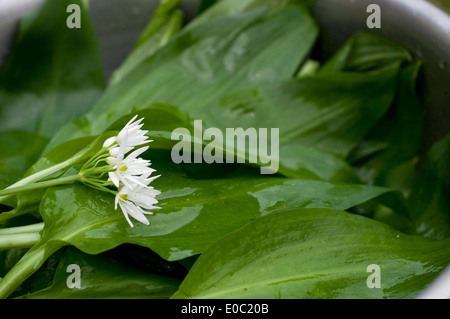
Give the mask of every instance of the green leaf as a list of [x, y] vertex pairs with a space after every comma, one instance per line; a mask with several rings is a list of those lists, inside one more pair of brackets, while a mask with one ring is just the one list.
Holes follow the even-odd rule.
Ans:
[[319, 181], [295, 180], [280, 178], [263, 178], [250, 174], [235, 174], [228, 178], [198, 180], [193, 178], [186, 177], [183, 172], [164, 167], [165, 165], [153, 159], [153, 166], [162, 177], [156, 180], [152, 185], [163, 193], [158, 198], [162, 208], [149, 217], [151, 226], [142, 225], [136, 222], [134, 228], [130, 229], [120, 210], [115, 211], [113, 205], [114, 196], [100, 193], [93, 197], [93, 189], [79, 185], [48, 189], [41, 205], [41, 213], [46, 225], [43, 240], [62, 242], [75, 246], [88, 253], [93, 254], [108, 250], [125, 242], [148, 247], [167, 260], [177, 260], [201, 253], [213, 242], [222, 236], [243, 226], [252, 220], [272, 212], [300, 207], [324, 207], [347, 209], [369, 200], [390, 192], [390, 190], [359, 185], [335, 185]]
[[20, 259], [26, 252], [29, 249], [25, 248], [13, 248], [15, 249], [4, 250], [0, 251], [0, 256], [1, 260], [0, 267], [0, 277], [4, 277], [7, 273]]
[[[81, 9], [82, 28], [69, 29], [66, 24], [67, 15], [66, 10], [67, 4], [60, 1], [48, 1], [37, 16], [29, 23], [16, 42], [11, 54], [3, 66], [0, 75], [0, 131], [19, 130], [40, 135], [49, 138], [66, 123], [80, 116], [96, 102], [102, 91], [104, 84], [102, 65], [97, 40], [85, 10]], [[71, 3], [83, 6], [79, 0], [75, 0]]]
[[422, 105], [415, 92], [416, 81], [421, 64], [416, 63], [400, 71], [399, 82], [397, 95], [393, 105], [387, 114], [368, 136], [366, 144], [358, 147], [354, 152], [367, 152], [371, 145], [375, 144], [388, 146], [371, 154], [367, 157], [354, 163], [362, 181], [366, 183], [400, 189], [408, 196], [411, 191], [413, 180], [411, 177], [414, 177], [418, 160], [423, 127], [424, 110]]
[[[106, 131], [118, 131], [135, 115], [145, 119], [143, 129], [148, 130], [147, 134], [152, 141], [150, 149], [159, 150], [171, 150], [180, 141], [172, 138], [172, 132], [178, 128], [186, 128], [192, 134], [188, 138], [192, 141], [191, 149], [192, 153], [196, 144], [202, 143], [202, 151], [208, 145], [217, 147], [217, 151], [222, 152], [224, 158], [229, 153], [237, 153], [237, 144], [231, 152], [226, 149], [226, 145], [214, 143], [208, 140], [197, 141], [193, 139], [195, 132], [192, 122], [187, 115], [182, 113], [175, 106], [160, 104], [153, 104], [147, 108], [124, 116], [109, 126]], [[280, 158], [285, 160], [279, 166], [279, 173], [297, 178], [304, 178], [338, 182], [359, 183], [359, 178], [349, 165], [338, 156], [310, 147], [298, 145], [281, 145], [280, 150]], [[76, 153], [72, 151], [68, 152], [67, 149], [74, 150], [79, 149], [78, 144], [85, 146], [87, 142], [91, 141], [93, 137], [76, 139], [56, 147], [40, 160], [29, 173], [38, 171], [67, 160]], [[253, 149], [247, 146], [246, 161], [248, 165], [249, 153], [259, 156], [258, 149]], [[56, 154], [61, 154], [61, 158], [57, 158]], [[267, 164], [254, 164], [257, 165], [267, 166]]]
[[204, 23], [212, 21], [223, 16], [238, 16], [242, 13], [245, 13], [264, 6], [272, 6], [272, 8], [281, 8], [285, 7], [289, 5], [296, 6], [309, 7], [314, 0], [280, 0], [275, 3], [270, 0], [228, 0], [224, 1], [217, 1], [217, 3], [211, 6], [207, 11], [202, 14], [199, 14], [188, 26], [188, 28], [195, 27]]
[[[114, 209], [114, 196], [98, 191], [77, 183], [70, 185], [48, 188], [41, 203], [40, 213], [45, 223], [40, 242], [30, 249], [25, 256], [0, 283], [0, 296], [8, 295], [14, 281], [27, 277], [51, 254], [63, 246], [72, 245], [89, 254], [97, 254], [126, 243], [148, 247], [165, 259], [171, 261], [180, 260], [204, 252], [214, 241], [264, 215], [297, 207], [325, 207], [346, 209], [390, 193], [390, 189], [378, 188], [361, 185], [335, 185], [320, 181], [268, 177], [262, 177], [254, 172], [236, 171], [227, 177], [199, 179], [187, 176], [182, 169], [175, 166], [165, 156], [159, 156], [153, 150], [152, 165], [162, 176], [151, 184], [162, 192], [158, 197], [160, 209], [149, 217], [150, 225], [146, 226], [135, 221], [134, 227], [130, 228], [121, 211]], [[274, 196], [273, 190], [278, 191], [278, 196]]]
[[[159, 1], [159, 5], [153, 14], [148, 24], [142, 32], [135, 46], [135, 49], [147, 42], [153, 42], [152, 38], [156, 35], [170, 23], [170, 18], [175, 11], [179, 11], [175, 8], [180, 4], [181, 0], [166, 0], [164, 1]], [[135, 50], [133, 50], [130, 55], [131, 56], [135, 55]], [[150, 56], [154, 53], [152, 52], [147, 55]], [[122, 66], [118, 69], [122, 69]]]
[[[357, 182], [358, 178], [348, 165], [342, 161], [350, 152], [373, 128], [386, 113], [395, 96], [398, 67], [406, 57], [403, 49], [392, 47], [389, 60], [397, 56], [397, 63], [387, 66], [380, 60], [380, 70], [370, 73], [340, 72], [321, 74], [301, 79], [292, 79], [295, 70], [292, 65], [280, 74], [275, 73], [255, 79], [248, 74], [243, 78], [241, 72], [220, 71], [224, 66], [216, 61], [228, 60], [227, 52], [206, 50], [205, 45], [209, 45], [210, 38], [203, 39], [203, 34], [189, 46], [195, 33], [191, 34], [186, 30], [196, 30], [196, 22], [177, 36], [168, 44], [142, 63], [138, 69], [149, 68], [148, 72], [140, 75], [137, 69], [133, 71], [117, 85], [107, 91], [104, 97], [86, 117], [75, 125], [69, 125], [57, 135], [62, 138], [73, 133], [77, 136], [94, 133], [100, 128], [105, 127], [130, 105], [134, 105], [133, 112], [156, 101], [177, 105], [192, 120], [201, 119], [205, 122], [204, 127], [216, 127], [225, 132], [228, 127], [255, 128], [280, 128], [280, 155], [279, 172], [286, 176], [316, 178], [344, 182]], [[306, 14], [296, 7], [288, 7], [266, 18], [267, 27], [281, 23], [277, 17], [286, 15], [286, 19]], [[196, 79], [179, 77], [179, 69], [188, 67], [185, 59], [193, 63], [199, 61], [193, 70], [199, 73]], [[377, 49], [389, 47], [390, 42], [381, 38], [372, 39], [370, 35], [361, 34], [358, 38], [369, 37]], [[314, 25], [305, 23], [297, 27], [299, 32], [314, 29]], [[147, 87], [153, 83], [160, 83], [161, 78], [165, 84], [173, 81], [179, 84]], [[247, 30], [243, 31], [237, 30], [251, 39], [260, 37]], [[212, 72], [207, 82], [201, 75], [205, 68]], [[170, 66], [162, 70], [155, 63], [160, 60]], [[261, 63], [257, 68], [265, 68], [258, 55], [252, 63]], [[172, 87], [183, 88], [178, 96], [172, 93]], [[238, 38], [230, 40], [230, 46], [238, 45]], [[138, 88], [145, 75], [145, 88]], [[301, 36], [286, 32], [286, 38]], [[180, 56], [177, 51], [182, 45], [185, 50]], [[244, 42], [246, 52], [251, 46]], [[173, 66], [177, 73], [170, 74]], [[184, 92], [189, 92], [189, 96], [183, 96]], [[235, 62], [242, 63], [239, 57]], [[241, 68], [250, 67], [248, 63]], [[115, 95], [120, 92], [120, 98]], [[174, 57], [169, 59], [171, 53]]]
[[[87, 255], [73, 248], [68, 248], [60, 259], [52, 285], [45, 289], [19, 297], [21, 299], [104, 299], [108, 298], [131, 299], [141, 298], [150, 299], [165, 299], [170, 297], [177, 289], [180, 283], [179, 279], [147, 272], [119, 261], [107, 255], [99, 255], [95, 256]], [[72, 273], [67, 271], [68, 265], [75, 265], [79, 266], [80, 276], [80, 288], [69, 288], [67, 284], [68, 278]]]
[[382, 36], [371, 33], [361, 32], [357, 32], [346, 42], [330, 60], [325, 63], [319, 71], [320, 74], [332, 74], [338, 72], [375, 73], [382, 72], [386, 69], [397, 66], [399, 62], [412, 60], [411, 54], [404, 48], [398, 44], [388, 40]]
[[216, 4], [217, 2], [217, 0], [201, 0], [199, 3], [197, 11], [199, 15], [200, 14], [204, 11], [208, 9], [212, 6]]
[[48, 140], [38, 135], [21, 131], [6, 131], [4, 132], [0, 132], [0, 148], [2, 151], [0, 155], [0, 189], [5, 188], [17, 181], [38, 158], [40, 153]]
[[[300, 145], [345, 158], [352, 149], [364, 138], [383, 116], [389, 107], [395, 95], [397, 68], [393, 68], [379, 75], [370, 76], [362, 74], [329, 74], [325, 76], [320, 75], [284, 81], [249, 89], [242, 89], [211, 105], [202, 118], [206, 120], [209, 125], [218, 127], [224, 130], [228, 127], [280, 128], [280, 145]], [[281, 156], [279, 160], [283, 163], [285, 156]], [[302, 157], [300, 152], [297, 157]]]
[[[36, 182], [44, 181], [53, 178], [60, 177], [67, 173], [71, 170], [75, 170], [72, 174], [77, 173], [74, 167], [92, 157], [101, 149], [104, 142], [107, 138], [118, 133], [109, 131], [97, 137], [86, 137], [69, 141], [52, 150], [42, 157], [26, 172], [24, 177], [16, 183], [10, 186], [17, 187], [23, 185], [30, 185]], [[0, 224], [11, 218], [36, 210], [45, 192], [45, 189], [37, 189], [30, 191], [24, 192], [17, 194], [17, 203], [15, 208], [8, 212], [4, 212], [0, 214]], [[3, 202], [14, 200], [14, 195], [0, 197]]]
[[[126, 75], [121, 81], [108, 88], [96, 106], [82, 118], [64, 127], [50, 143], [49, 149], [67, 140], [86, 135], [96, 135], [106, 129], [111, 123], [131, 112], [146, 108], [151, 104], [160, 103], [175, 105], [183, 112], [188, 111], [191, 119], [201, 119], [210, 104], [249, 84], [269, 82], [290, 78], [295, 72], [298, 65], [308, 54], [317, 36], [317, 27], [309, 13], [301, 6], [275, 4], [271, 0], [257, 3], [252, 10], [240, 11], [241, 6], [221, 12], [220, 8], [208, 11], [208, 15], [202, 15], [202, 19], [192, 23]], [[225, 14], [216, 16], [218, 11]]]
[[411, 216], [417, 232], [427, 237], [439, 239], [450, 237], [450, 135], [448, 135], [434, 144], [428, 152], [424, 161], [423, 167], [419, 177], [416, 182], [409, 198], [409, 205], [411, 208]]
[[169, 1], [161, 1], [159, 5], [146, 28], [144, 29], [135, 46], [132, 52], [128, 55], [126, 59], [118, 69], [114, 71], [109, 84], [110, 86], [120, 81], [131, 71], [156, 52], [161, 47], [165, 45], [177, 32], [181, 30], [184, 16], [181, 10], [177, 10], [176, 7], [182, 0], [171, 0]]
[[[79, 0], [71, 2], [81, 5], [82, 29], [69, 29], [66, 24], [67, 15], [66, 11], [67, 5], [60, 1], [48, 1], [37, 15], [27, 19], [23, 22], [15, 44], [11, 53], [0, 71], [0, 145], [3, 151], [0, 157], [0, 189], [4, 188], [19, 180], [30, 166], [38, 159], [49, 139], [65, 124], [79, 117], [91, 107], [99, 98], [104, 86], [103, 71], [97, 40], [86, 12]], [[15, 206], [14, 201], [5, 201], [10, 206]]]
[[[419, 236], [405, 235], [381, 223], [359, 216], [340, 211], [327, 209], [298, 209], [293, 211], [273, 214], [261, 218], [221, 239], [208, 248], [199, 258], [181, 285], [179, 291], [171, 298], [285, 298], [357, 298], [413, 298], [434, 279], [450, 260], [449, 240], [439, 241], [432, 241]], [[369, 288], [367, 282], [372, 282], [370, 265], [378, 265], [380, 270], [380, 288]]]
[[[358, 185], [336, 185], [319, 181], [261, 177], [251, 172], [237, 171], [228, 177], [199, 179], [197, 175], [191, 176], [169, 164], [166, 157], [158, 158], [153, 150], [153, 165], [163, 177], [154, 181], [154, 187], [162, 191], [159, 198], [162, 209], [150, 218], [151, 226], [147, 227], [138, 224], [130, 230], [120, 211], [113, 211], [113, 196], [100, 193], [94, 197], [91, 189], [80, 185], [50, 189], [44, 198], [41, 207], [41, 212], [49, 232], [48, 240], [74, 245], [86, 252], [95, 254], [112, 248], [124, 242], [150, 247], [164, 258], [170, 260], [177, 260], [203, 252], [206, 247], [221, 236], [242, 226], [254, 219], [273, 212], [299, 207], [329, 207], [346, 209], [375, 198], [381, 199], [392, 192], [387, 189]], [[60, 238], [61, 232], [69, 237], [65, 239]], [[96, 233], [91, 242], [89, 233]], [[235, 212], [236, 208], [241, 212], [238, 216]]]
[[[62, 249], [51, 255], [37, 271], [29, 278], [23, 282], [20, 286], [10, 297], [12, 299], [20, 298], [20, 296], [33, 293], [34, 292], [39, 291], [48, 287], [52, 284], [59, 262], [61, 258], [64, 254], [66, 249]], [[67, 274], [68, 277], [71, 274]]]

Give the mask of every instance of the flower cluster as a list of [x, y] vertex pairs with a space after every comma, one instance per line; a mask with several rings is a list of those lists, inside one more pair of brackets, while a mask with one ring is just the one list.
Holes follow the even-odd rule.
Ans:
[[[142, 146], [152, 141], [146, 136], [147, 131], [141, 130], [143, 118], [137, 121], [135, 115], [117, 135], [106, 140], [103, 147], [108, 149], [109, 155], [106, 160], [107, 164], [112, 167], [113, 171], [108, 172], [108, 181], [112, 182], [118, 191], [115, 198], [115, 210], [119, 205], [130, 226], [134, 227], [129, 216], [146, 225], [150, 224], [145, 214], [152, 214], [151, 210], [160, 208], [154, 205], [158, 203], [156, 196], [161, 192], [148, 185], [161, 175], [150, 177], [156, 171], [150, 167], [151, 162], [138, 157], [148, 149], [148, 146]], [[143, 147], [135, 149], [138, 145]]]

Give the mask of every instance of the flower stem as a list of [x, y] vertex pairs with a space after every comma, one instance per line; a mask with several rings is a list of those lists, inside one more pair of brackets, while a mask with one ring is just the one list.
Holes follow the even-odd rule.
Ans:
[[103, 148], [100, 150], [93, 156], [87, 161], [84, 164], [81, 169], [82, 172], [84, 170], [92, 164], [92, 162], [96, 161], [97, 160], [101, 157], [101, 158], [105, 157], [106, 158], [108, 154], [104, 152], [107, 152], [106, 149]]
[[0, 197], [3, 196], [13, 195], [22, 192], [34, 190], [54, 186], [71, 182], [78, 181], [80, 177], [77, 173], [76, 175], [73, 175], [41, 182], [31, 183], [33, 184], [22, 185], [14, 187], [9, 187], [1, 191], [0, 192]]
[[[25, 185], [29, 185], [37, 182], [53, 174], [64, 170], [82, 160], [85, 155], [83, 152], [79, 152], [79, 153], [70, 158], [62, 162], [37, 172], [22, 179], [5, 189], [9, 189], [21, 187]], [[0, 202], [9, 198], [12, 195], [5, 195], [0, 192]]]
[[17, 234], [30, 233], [40, 232], [44, 227], [44, 222], [40, 222], [40, 223], [33, 224], [24, 226], [12, 227], [0, 229], [0, 236]]
[[40, 232], [29, 232], [27, 233], [23, 233], [4, 235], [0, 236], [0, 250], [5, 250], [15, 248], [29, 248], [35, 245], [41, 239]]

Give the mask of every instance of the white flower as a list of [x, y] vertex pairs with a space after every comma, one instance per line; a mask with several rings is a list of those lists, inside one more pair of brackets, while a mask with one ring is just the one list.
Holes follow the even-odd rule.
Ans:
[[120, 181], [129, 188], [133, 188], [131, 184], [137, 184], [145, 187], [147, 185], [142, 183], [138, 177], [141, 176], [150, 176], [155, 170], [150, 167], [150, 161], [140, 158], [136, 158], [148, 149], [148, 146], [136, 150], [131, 153], [125, 158], [121, 159], [122, 156], [114, 157], [112, 156], [107, 158], [107, 163], [113, 167], [116, 170], [108, 173], [110, 182], [111, 180], [117, 188], [120, 188]]
[[108, 181], [111, 181], [118, 191], [115, 198], [115, 210], [119, 205], [131, 228], [132, 226], [129, 216], [148, 226], [149, 222], [145, 215], [153, 213], [147, 210], [158, 209], [156, 197], [160, 192], [149, 186], [151, 182], [160, 176], [149, 177], [155, 170], [150, 167], [151, 162], [139, 157], [142, 153], [148, 150], [149, 146], [141, 147], [135, 150], [135, 147], [151, 142], [145, 135], [148, 131], [141, 130], [143, 118], [135, 122], [136, 116], [127, 123], [117, 136], [109, 138], [104, 142], [103, 147], [108, 149], [109, 155], [105, 162], [114, 170], [108, 172]]
[[[132, 189], [125, 186], [119, 191], [119, 195], [126, 195], [127, 199], [142, 208], [147, 209], [158, 209], [159, 207], [153, 205], [158, 203], [156, 196], [160, 194], [160, 192], [152, 187], [144, 187], [139, 185], [135, 185]], [[151, 178], [150, 180], [155, 180], [158, 176]]]
[[116, 208], [117, 210], [117, 205], [118, 203], [120, 207], [124, 215], [124, 216], [131, 227], [133, 227], [134, 226], [130, 220], [128, 216], [130, 216], [142, 223], [146, 225], [150, 225], [148, 220], [145, 216], [145, 214], [153, 214], [150, 212], [144, 211], [144, 210], [130, 201], [129, 201], [125, 199], [127, 197], [117, 195], [116, 198]]
[[[145, 225], [149, 225], [149, 222], [145, 215], [153, 213], [147, 210], [153, 209], [157, 209], [161, 208], [153, 205], [159, 203], [155, 197], [161, 193], [152, 187], [144, 187], [136, 184], [131, 188], [124, 185], [117, 194], [115, 200], [115, 210], [119, 204], [127, 221], [131, 227], [134, 227], [128, 216], [132, 217]], [[153, 180], [158, 177], [148, 178], [141, 176], [141, 182], [149, 184]]]
[[143, 145], [149, 142], [151, 142], [145, 134], [149, 132], [141, 129], [143, 125], [142, 122], [143, 118], [139, 119], [138, 121], [134, 122], [137, 117], [137, 114], [127, 123], [117, 136], [111, 137], [104, 142], [103, 147], [107, 148], [112, 146], [113, 148], [115, 143], [120, 146], [124, 145], [125, 149], [131, 150], [133, 147]]

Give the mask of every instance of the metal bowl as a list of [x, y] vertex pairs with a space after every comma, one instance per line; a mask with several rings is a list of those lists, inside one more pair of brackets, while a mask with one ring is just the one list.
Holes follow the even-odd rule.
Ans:
[[[324, 58], [328, 57], [356, 31], [361, 30], [379, 33], [409, 49], [411, 53], [424, 62], [424, 67], [418, 85], [418, 91], [426, 109], [425, 127], [422, 151], [426, 151], [430, 145], [450, 132], [450, 15], [424, 0], [316, 0], [313, 10], [321, 28], [319, 43], [319, 54]], [[96, 0], [90, 2], [90, 11], [94, 27], [99, 38], [107, 79], [120, 64], [132, 48], [140, 33], [146, 25], [159, 1], [137, 0]], [[1, 0], [0, 5], [0, 64], [7, 55], [11, 47], [17, 27], [18, 19], [25, 14], [36, 11], [45, 0]], [[449, 267], [417, 298], [450, 298], [450, 267]], [[370, 4], [378, 4], [381, 9], [381, 29], [368, 29], [366, 21], [368, 16], [367, 9]], [[184, 0], [181, 6], [186, 15], [186, 20], [192, 19], [196, 12], [198, 0]]]

